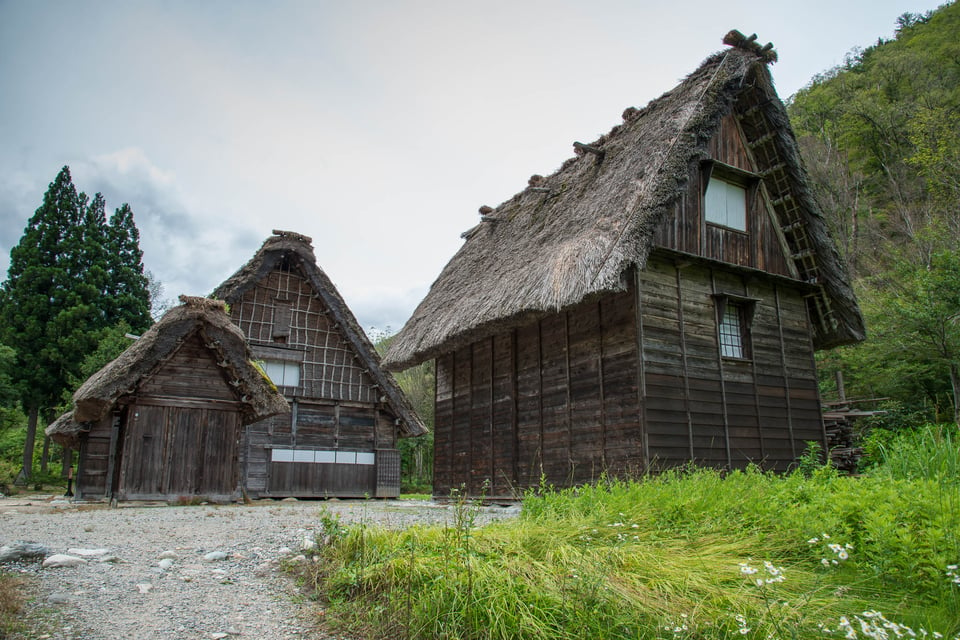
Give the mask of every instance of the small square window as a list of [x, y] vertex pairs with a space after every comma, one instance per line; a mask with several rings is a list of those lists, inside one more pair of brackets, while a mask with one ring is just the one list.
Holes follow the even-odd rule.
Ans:
[[742, 231], [746, 230], [747, 191], [744, 187], [712, 176], [709, 180], [704, 198], [705, 217], [707, 222], [720, 225]]

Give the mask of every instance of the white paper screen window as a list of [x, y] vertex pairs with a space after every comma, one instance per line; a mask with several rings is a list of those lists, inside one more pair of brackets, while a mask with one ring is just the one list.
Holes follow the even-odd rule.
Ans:
[[708, 184], [704, 203], [707, 221], [741, 231], [746, 231], [746, 190], [741, 186], [715, 178], [711, 178]]
[[300, 364], [296, 362], [273, 360], [266, 360], [263, 363], [265, 373], [275, 385], [280, 386], [295, 387], [299, 385], [300, 379]]

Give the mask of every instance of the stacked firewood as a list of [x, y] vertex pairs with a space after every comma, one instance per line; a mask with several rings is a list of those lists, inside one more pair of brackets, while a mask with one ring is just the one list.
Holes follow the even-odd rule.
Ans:
[[824, 414], [824, 421], [831, 462], [835, 468], [842, 472], [853, 473], [857, 471], [858, 463], [863, 454], [863, 449], [855, 444], [856, 438], [853, 427], [854, 416], [847, 415], [842, 411], [835, 410]]

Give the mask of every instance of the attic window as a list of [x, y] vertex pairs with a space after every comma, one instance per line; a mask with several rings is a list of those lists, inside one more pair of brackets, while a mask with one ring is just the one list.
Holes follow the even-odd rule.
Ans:
[[705, 222], [742, 232], [747, 232], [748, 209], [759, 182], [759, 175], [716, 161], [704, 162], [702, 175], [704, 188], [703, 207]]
[[745, 187], [712, 176], [708, 183], [704, 199], [705, 216], [707, 222], [742, 231], [746, 231], [746, 215], [747, 191]]
[[300, 378], [300, 363], [291, 361], [281, 360], [263, 360], [259, 361], [265, 372], [270, 379], [276, 386], [291, 387], [295, 387], [299, 386]]

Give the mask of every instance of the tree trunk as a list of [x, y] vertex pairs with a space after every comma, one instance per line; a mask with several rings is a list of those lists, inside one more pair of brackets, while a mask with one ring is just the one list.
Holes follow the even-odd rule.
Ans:
[[72, 449], [68, 447], [63, 447], [62, 455], [62, 459], [61, 478], [67, 479], [70, 471], [72, 467]]
[[30, 407], [28, 413], [28, 418], [26, 438], [23, 454], [23, 464], [16, 481], [19, 484], [26, 484], [32, 475], [32, 467], [34, 447], [39, 413], [39, 407]]
[[949, 367], [953, 398], [953, 404], [954, 422], [960, 422], [960, 366], [956, 363], [951, 363]]
[[40, 465], [40, 470], [42, 474], [47, 474], [49, 466], [50, 440], [49, 436], [44, 436], [41, 458]]

